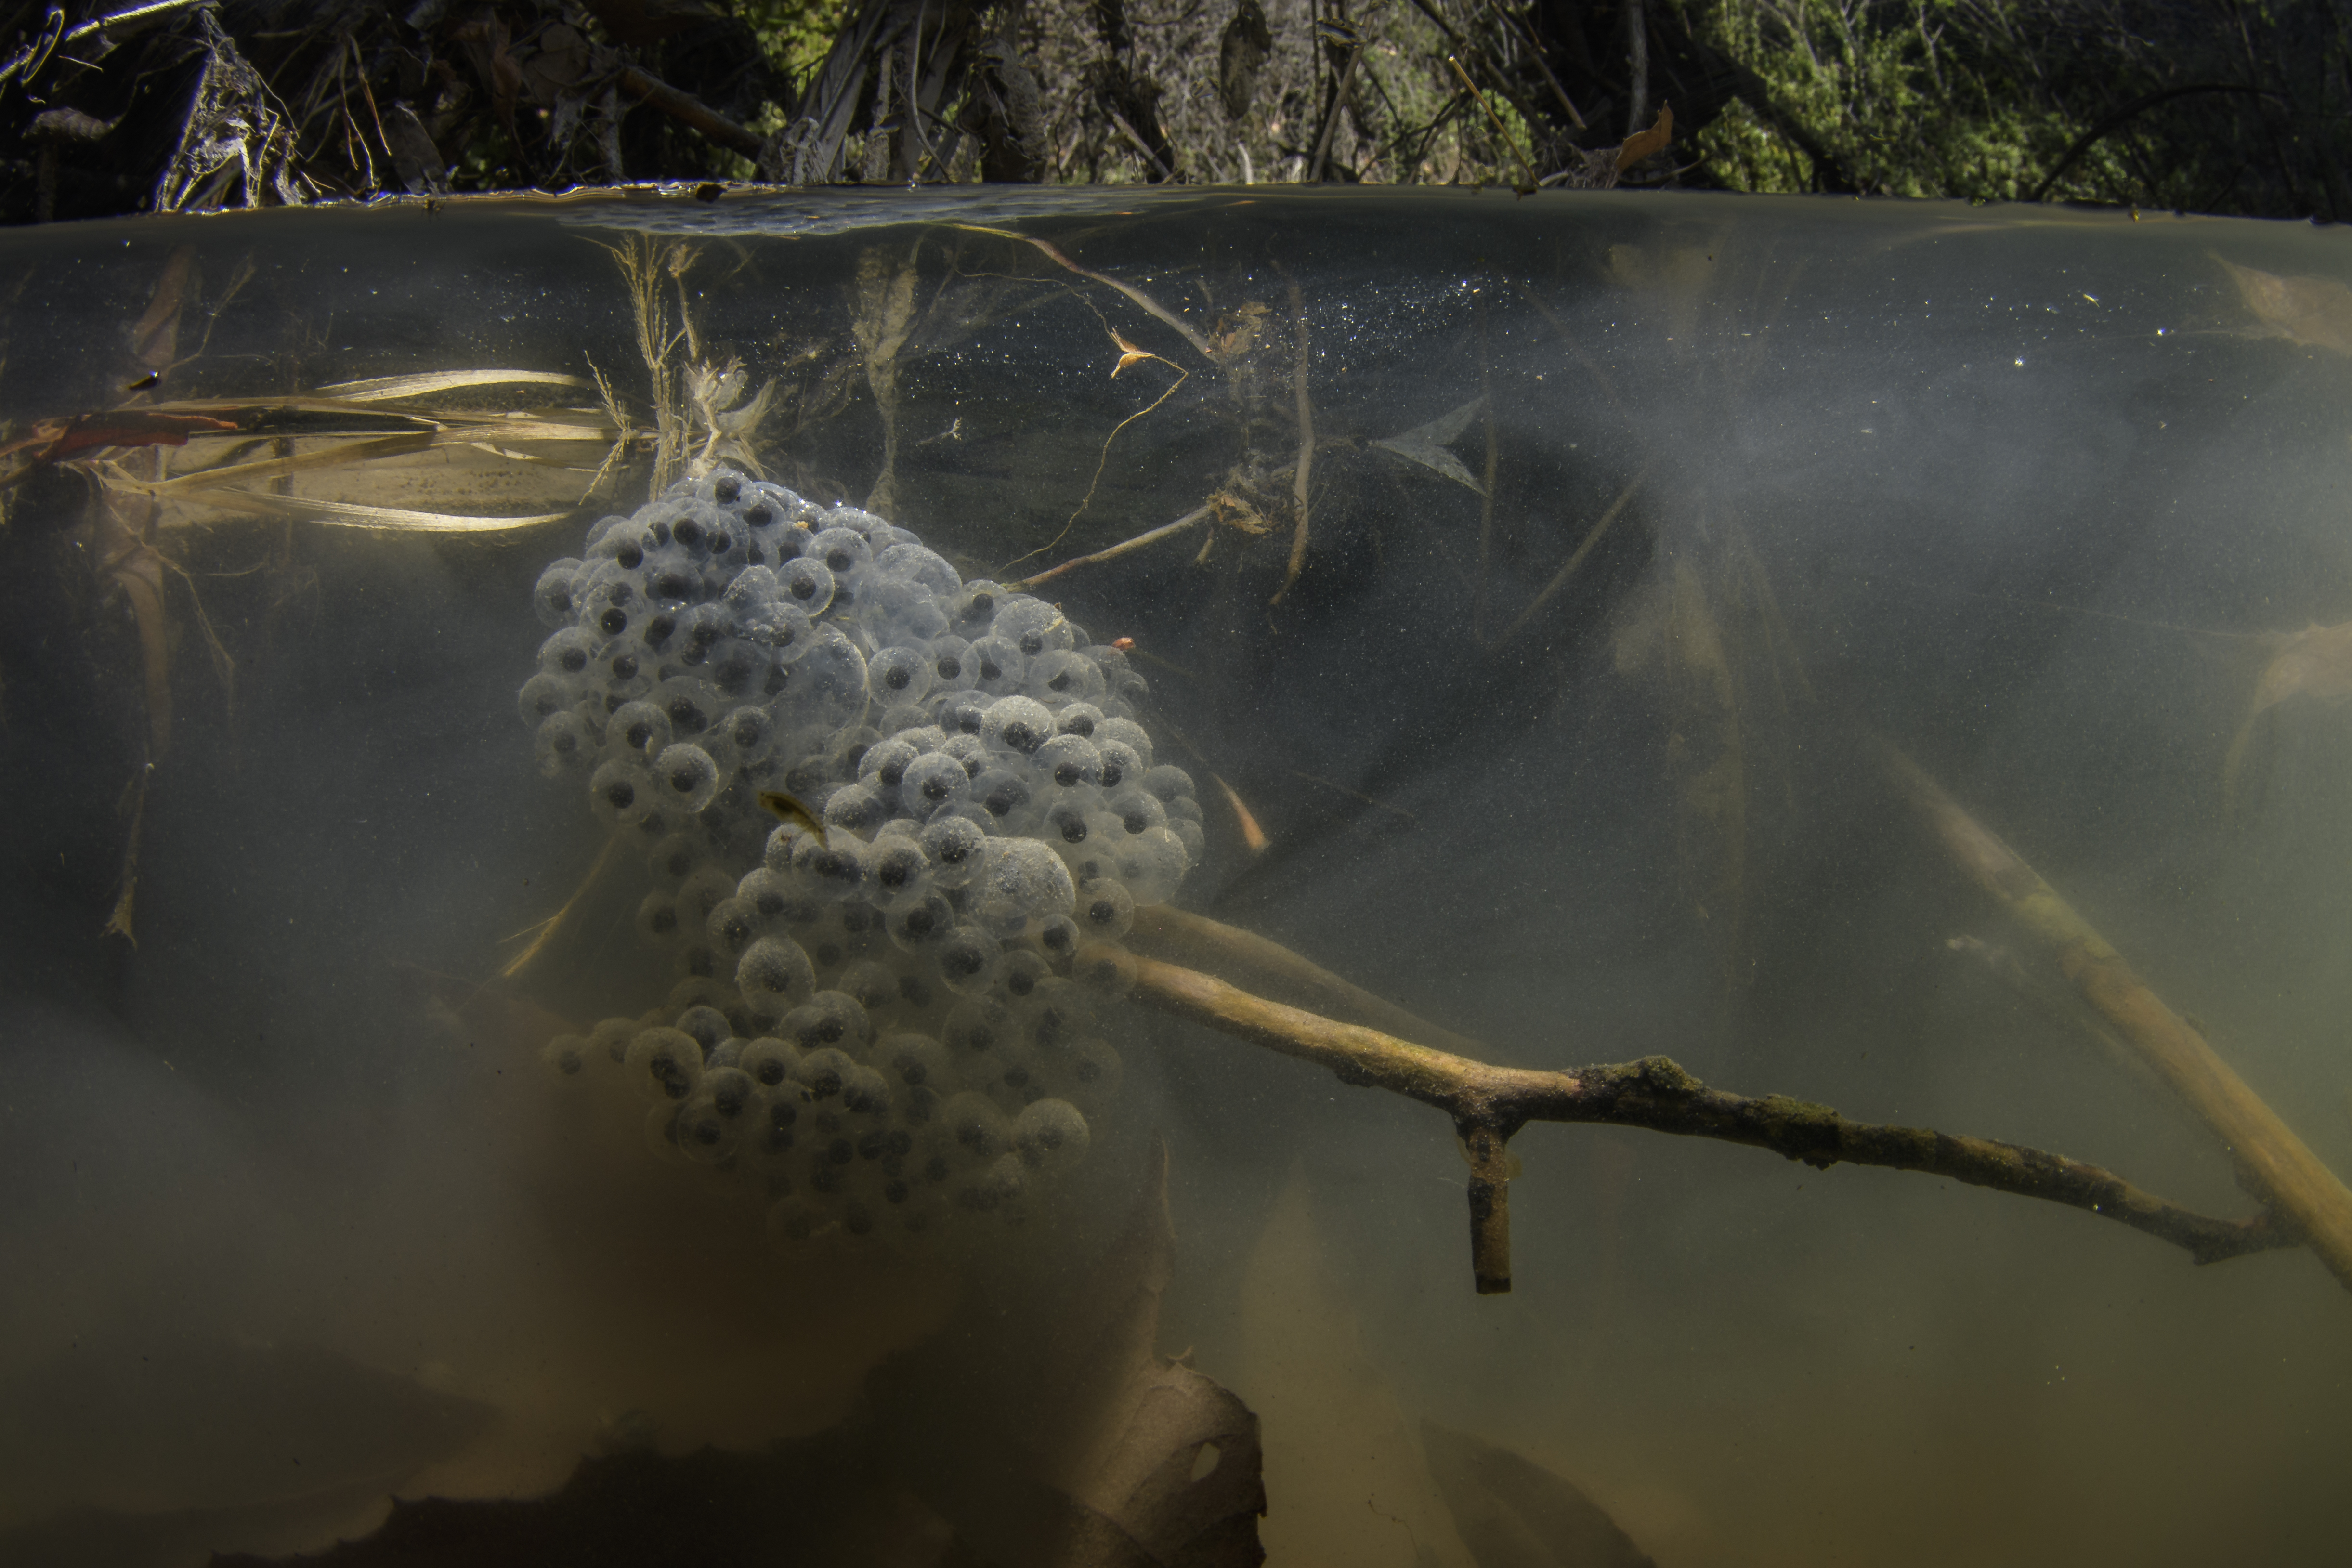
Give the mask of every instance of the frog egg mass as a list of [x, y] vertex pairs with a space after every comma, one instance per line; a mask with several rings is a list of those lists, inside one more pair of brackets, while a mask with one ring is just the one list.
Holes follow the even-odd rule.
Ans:
[[1138, 907], [1168, 900], [1202, 848], [1192, 778], [1156, 757], [1135, 708], [1149, 689], [1120, 651], [1095, 642], [1050, 604], [960, 574], [910, 531], [856, 508], [823, 509], [778, 485], [722, 469], [590, 528], [583, 554], [550, 563], [531, 595], [546, 637], [517, 700], [541, 771], [575, 776], [635, 873], [647, 1010], [551, 1041], [543, 1059], [564, 1083], [599, 1085], [645, 1110], [648, 1147], [749, 1184], [769, 1206], [768, 1234], [784, 1246], [923, 1245], [1020, 1220], [1030, 1200], [1080, 1163], [1119, 1077], [1105, 1013], [1069, 974], [1083, 943], [1123, 938]]

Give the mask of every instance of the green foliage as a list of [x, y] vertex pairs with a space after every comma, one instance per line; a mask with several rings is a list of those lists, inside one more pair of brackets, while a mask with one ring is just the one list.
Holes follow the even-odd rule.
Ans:
[[751, 27], [773, 66], [798, 80], [819, 66], [830, 48], [836, 32], [848, 21], [855, 8], [850, 0], [738, 0], [733, 10]]
[[[1834, 161], [1838, 172], [1864, 192], [2003, 201], [2028, 197], [2084, 128], [2079, 118], [2049, 105], [2036, 88], [2034, 60], [2010, 37], [1984, 26], [1981, 14], [1950, 0], [1717, 0], [1691, 15], [1698, 37], [1752, 70], [1765, 86], [1773, 112]], [[1833, 183], [1804, 150], [1744, 103], [1737, 102], [1694, 140], [1710, 172], [1732, 188], [1766, 192], [1818, 189]], [[2105, 149], [2095, 146], [2069, 170], [2053, 195], [2096, 200], [2128, 200], [2129, 178]]]

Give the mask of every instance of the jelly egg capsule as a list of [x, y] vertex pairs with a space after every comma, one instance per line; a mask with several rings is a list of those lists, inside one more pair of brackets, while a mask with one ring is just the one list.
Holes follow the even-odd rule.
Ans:
[[993, 1051], [1012, 1028], [1012, 1016], [1003, 1004], [988, 995], [975, 995], [960, 1002], [950, 1012], [942, 1026], [941, 1038], [953, 1058], [961, 1064]]
[[939, 553], [921, 544], [901, 542], [881, 550], [875, 563], [884, 575], [919, 585], [943, 599], [956, 595], [962, 585], [961, 574]]
[[845, 969], [836, 983], [837, 989], [852, 996], [871, 1014], [899, 1001], [898, 977], [888, 966], [869, 960], [852, 963]]
[[835, 593], [835, 574], [820, 561], [805, 554], [784, 563], [776, 570], [780, 591], [779, 600], [812, 617], [821, 615], [830, 606]]
[[1133, 927], [1135, 899], [1122, 883], [1113, 879], [1099, 879], [1078, 887], [1075, 915], [1088, 939], [1097, 941], [1117, 941], [1125, 937]]
[[979, 638], [971, 645], [963, 657], [971, 689], [987, 699], [996, 699], [1025, 691], [1026, 658], [1010, 640], [992, 635]]
[[914, 954], [935, 954], [952, 940], [957, 922], [952, 907], [942, 894], [926, 890], [916, 897], [894, 904], [885, 918], [885, 929], [891, 942], [901, 951]]
[[944, 815], [933, 818], [918, 837], [928, 859], [934, 886], [953, 889], [966, 886], [978, 876], [983, 865], [988, 837], [979, 826], [964, 816]]
[[1058, 710], [1055, 714], [1057, 732], [1089, 739], [1094, 737], [1104, 718], [1099, 709], [1091, 703], [1080, 701], [1072, 703]]
[[1083, 805], [1064, 801], [1052, 804], [1045, 812], [1040, 835], [1050, 846], [1073, 847], [1086, 844], [1091, 832], [1087, 812]]
[[1096, 743], [1102, 761], [1099, 784], [1105, 792], [1115, 792], [1137, 780], [1143, 771], [1137, 754], [1132, 748], [1123, 742], [1101, 736], [1098, 731]]
[[969, 796], [971, 780], [961, 762], [947, 753], [936, 752], [916, 757], [905, 765], [898, 786], [898, 808], [915, 821], [927, 822]]
[[1001, 605], [992, 626], [992, 632], [1012, 641], [1024, 656], [1034, 658], [1050, 651], [1066, 650], [1076, 647], [1076, 635], [1069, 622], [1053, 605], [1026, 595], [1018, 595]]
[[831, 837], [823, 840], [805, 835], [797, 839], [793, 849], [792, 868], [796, 878], [834, 902], [864, 896], [867, 880], [866, 847], [846, 833], [835, 843]]
[[673, 731], [669, 717], [657, 705], [646, 700], [627, 702], [612, 711], [605, 723], [604, 744], [607, 756], [632, 761], [651, 759], [671, 743]]
[[976, 1091], [966, 1090], [950, 1097], [941, 1106], [938, 1118], [947, 1135], [950, 1162], [967, 1169], [986, 1168], [1011, 1146], [1011, 1123], [992, 1100]]
[[732, 710], [720, 721], [720, 731], [739, 767], [763, 761], [773, 752], [779, 738], [772, 717], [764, 707], [748, 703]]
[[918, 747], [901, 736], [894, 735], [867, 748], [858, 763], [858, 780], [879, 791], [901, 791], [907, 770], [922, 755]]
[[633, 826], [650, 806], [653, 783], [644, 768], [629, 762], [610, 759], [598, 766], [589, 783], [592, 807], [599, 819], [613, 826]]
[[1037, 924], [1033, 933], [1042, 952], [1056, 966], [1066, 966], [1083, 941], [1083, 933], [1074, 918], [1066, 913], [1048, 917]]
[[616, 1066], [624, 1062], [631, 1041], [643, 1026], [636, 1019], [610, 1017], [599, 1022], [591, 1031], [589, 1038], [592, 1054], [602, 1062]]
[[677, 896], [681, 924], [693, 935], [705, 931], [713, 911], [723, 902], [736, 896], [736, 882], [721, 867], [707, 864], [695, 871], [679, 885]]
[[909, 1032], [884, 1036], [874, 1056], [884, 1070], [907, 1088], [937, 1090], [954, 1085], [955, 1078], [951, 1059], [942, 1042], [928, 1035]]
[[921, 902], [929, 890], [929, 860], [919, 842], [901, 832], [886, 832], [876, 841], [869, 860], [868, 900], [882, 910], [888, 911]]
[[680, 1011], [674, 1023], [677, 1029], [694, 1038], [704, 1053], [702, 1059], [705, 1067], [709, 1066], [709, 1052], [730, 1037], [732, 1027], [720, 1007], [706, 1003], [698, 1003]]
[[1097, 1018], [1097, 997], [1071, 979], [1050, 977], [1039, 982], [1027, 1000], [1013, 1012], [1016, 1024], [1040, 1052], [1066, 1053], [1091, 1031]]
[[697, 1163], [714, 1163], [735, 1153], [751, 1127], [746, 1115], [753, 1101], [752, 1080], [737, 1068], [726, 1068], [707, 1072], [696, 1092], [680, 1106], [674, 1130], [679, 1152]]
[[1106, 797], [1105, 810], [1118, 820], [1121, 833], [1129, 837], [1139, 835], [1150, 828], [1167, 826], [1168, 811], [1159, 799], [1137, 784], [1131, 784]]
[[576, 711], [565, 709], [550, 713], [539, 726], [534, 738], [534, 757], [543, 775], [551, 777], [586, 763], [596, 750], [595, 739], [585, 720]]
[[711, 755], [699, 746], [689, 742], [676, 742], [665, 748], [655, 760], [652, 770], [665, 803], [690, 814], [699, 813], [716, 797], [719, 785], [719, 771]]
[[857, 1064], [848, 1054], [838, 1047], [827, 1046], [806, 1051], [794, 1068], [792, 1080], [800, 1084], [811, 1102], [822, 1105], [838, 1100], [846, 1075], [856, 1068]]
[[1172, 817], [1168, 826], [1178, 837], [1186, 850], [1189, 867], [1202, 864], [1205, 852], [1205, 832], [1198, 821]]
[[934, 692], [959, 692], [972, 689], [978, 678], [968, 652], [971, 644], [950, 631], [931, 638], [925, 651], [932, 679], [930, 689]]
[[1153, 763], [1153, 743], [1150, 735], [1141, 726], [1130, 718], [1106, 718], [1098, 728], [1095, 738], [1099, 742], [1115, 742], [1129, 746], [1136, 754], [1141, 773], [1148, 773]]
[[1091, 707], [1106, 696], [1106, 685], [1101, 670], [1094, 662], [1073, 651], [1049, 651], [1031, 659], [1025, 676], [1026, 694], [1057, 710], [1070, 703], [1084, 703]]
[[973, 885], [978, 908], [1015, 911], [1026, 921], [1070, 913], [1075, 893], [1075, 884], [1066, 865], [1046, 844], [1025, 838], [990, 840], [980, 876]]
[[771, 935], [759, 938], [746, 949], [735, 971], [736, 984], [746, 1002], [757, 1012], [765, 1013], [774, 1008], [777, 1018], [814, 995], [815, 989], [814, 965], [800, 944], [788, 937]]
[[1013, 1140], [1025, 1167], [1049, 1179], [1061, 1174], [1083, 1160], [1090, 1142], [1090, 1131], [1084, 1113], [1066, 1100], [1046, 1098], [1030, 1103], [1013, 1119]]
[[891, 806], [880, 792], [869, 784], [855, 783], [843, 785], [827, 796], [823, 810], [823, 819], [828, 830], [828, 841], [846, 833], [862, 839], [870, 838], [891, 816]]
[[873, 551], [865, 536], [853, 529], [834, 526], [814, 533], [803, 546], [803, 556], [818, 561], [837, 579], [864, 570], [873, 563]]
[[954, 1201], [968, 1210], [1010, 1217], [1026, 1194], [1027, 1177], [1018, 1154], [1007, 1152], [984, 1169], [957, 1184]]
[[735, 1065], [762, 1089], [772, 1089], [782, 1085], [800, 1058], [800, 1050], [774, 1036], [763, 1036], [747, 1041], [738, 1057]]
[[535, 610], [541, 624], [550, 627], [560, 627], [569, 625], [575, 617], [576, 608], [572, 596], [572, 582], [584, 564], [579, 558], [565, 557], [555, 562], [543, 570], [534, 587], [533, 595]]
[[1119, 876], [1139, 906], [1162, 903], [1173, 895], [1191, 860], [1182, 840], [1166, 827], [1156, 827], [1128, 838], [1117, 851]]
[[706, 1083], [710, 1073], [720, 1068], [735, 1068], [739, 1066], [740, 1053], [748, 1042], [740, 1036], [731, 1034], [706, 1052]]
[[860, 1065], [852, 1068], [843, 1077], [842, 1103], [845, 1110], [861, 1116], [875, 1117], [886, 1115], [890, 1109], [891, 1098], [889, 1084], [882, 1075], [871, 1067]]
[[1002, 951], [1001, 944], [989, 933], [974, 925], [957, 925], [933, 948], [931, 955], [945, 985], [961, 995], [974, 996], [983, 994], [993, 981], [993, 967]]
[[1116, 1100], [1123, 1076], [1123, 1065], [1117, 1051], [1100, 1038], [1088, 1038], [1073, 1048], [1056, 1074], [1066, 1097], [1082, 1109], [1099, 1116], [1102, 1110]]
[[[947, 692], [936, 701], [932, 709], [933, 720], [952, 741], [959, 736], [968, 736], [976, 740], [984, 723], [986, 709], [992, 698], [971, 689]], [[952, 753], [963, 757], [966, 753], [959, 752]]]
[[716, 954], [723, 961], [737, 962], [761, 932], [762, 923], [756, 908], [751, 901], [737, 895], [723, 900], [714, 906], [706, 921], [706, 931]]
[[1055, 734], [1053, 714], [1042, 703], [1024, 696], [1006, 696], [991, 702], [982, 719], [982, 740], [991, 747], [1025, 758], [1032, 756]]
[[897, 647], [885, 649], [867, 662], [868, 690], [876, 700], [886, 705], [918, 702], [927, 693], [932, 679], [931, 667], [921, 653], [909, 647]]
[[678, 918], [674, 896], [667, 892], [656, 891], [647, 894], [639, 905], [635, 919], [635, 927], [641, 936], [652, 942], [666, 945], [675, 939], [678, 931]]
[[624, 1064], [625, 1077], [640, 1094], [650, 1100], [684, 1100], [699, 1083], [703, 1068], [701, 1045], [692, 1037], [676, 1027], [657, 1026], [642, 1030], [632, 1038]]
[[524, 725], [535, 731], [551, 719], [571, 709], [580, 698], [580, 686], [574, 678], [551, 675], [542, 672], [531, 677], [518, 692], [518, 715]]
[[1061, 792], [1099, 785], [1101, 772], [1101, 753], [1094, 742], [1083, 736], [1064, 732], [1040, 745], [1032, 759], [1032, 764], [1041, 778]]
[[700, 866], [705, 857], [703, 844], [697, 837], [682, 833], [670, 833], [656, 841], [647, 855], [647, 868], [658, 886], [674, 890]]
[[540, 1053], [541, 1063], [552, 1073], [561, 1078], [573, 1078], [581, 1075], [593, 1060], [593, 1048], [588, 1037], [576, 1035], [562, 1035], [551, 1039]]
[[1140, 780], [1144, 788], [1164, 803], [1181, 797], [1193, 797], [1196, 793], [1192, 778], [1183, 770], [1169, 764], [1149, 768]]
[[1011, 1004], [1017, 1006], [1030, 997], [1039, 982], [1053, 975], [1053, 966], [1039, 952], [1024, 947], [1006, 951], [999, 962], [994, 977], [994, 985]]
[[541, 672], [561, 679], [579, 679], [586, 675], [602, 644], [602, 639], [586, 628], [566, 626], [544, 640], [539, 648], [538, 660]]
[[1035, 792], [1024, 774], [1002, 766], [991, 767], [972, 780], [971, 799], [989, 814], [999, 834], [1015, 835], [1023, 833], [1032, 823], [1039, 809], [1035, 801]]
[[808, 1052], [828, 1047], [855, 1048], [862, 1047], [871, 1037], [870, 1020], [862, 1006], [845, 994], [832, 990], [815, 993], [811, 1001], [793, 1009], [782, 1020], [777, 1036]]
[[[736, 896], [750, 901], [763, 929], [778, 925], [803, 923], [813, 916], [821, 902], [806, 895], [793, 877], [772, 870], [763, 864], [748, 872], [737, 884]], [[796, 910], [803, 910], [796, 921], [793, 917]]]

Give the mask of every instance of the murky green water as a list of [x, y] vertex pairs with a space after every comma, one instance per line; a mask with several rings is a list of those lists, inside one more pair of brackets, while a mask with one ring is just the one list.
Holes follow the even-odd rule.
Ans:
[[[1813, 201], [1248, 190], [1166, 195], [608, 200], [79, 226], [0, 239], [0, 405], [17, 440], [0, 542], [5, 881], [0, 1520], [26, 1560], [162, 1563], [305, 1549], [374, 1528], [388, 1498], [540, 1496], [585, 1456], [857, 1434], [819, 1560], [937, 1562], [952, 1533], [1020, 1562], [1004, 1498], [1118, 1471], [1055, 1381], [1137, 1277], [1117, 1245], [1165, 1139], [1175, 1247], [1151, 1340], [1257, 1413], [1276, 1563], [1518, 1563], [1465, 1508], [1454, 1428], [1572, 1479], [1660, 1564], [2337, 1562], [2352, 1525], [2339, 1482], [2352, 1374], [2343, 1288], [2302, 1247], [2211, 1263], [2092, 1213], [1943, 1179], [1619, 1127], [1533, 1125], [1512, 1142], [1513, 1290], [1473, 1293], [1463, 1160], [1444, 1114], [1135, 1003], [1066, 995], [1114, 1075], [1080, 1075], [1016, 980], [1072, 986], [1049, 917], [1111, 879], [1146, 910], [1127, 946], [1167, 957], [1170, 908], [1276, 941], [1509, 1065], [1556, 1070], [1666, 1054], [1716, 1088], [2063, 1152], [2210, 1216], [2252, 1215], [2223, 1144], [1924, 826], [1881, 761], [1898, 746], [2055, 888], [2326, 1165], [2351, 1167], [2352, 262], [2335, 231], [2174, 218]], [[849, 1065], [892, 1073], [889, 1041], [924, 1034], [1005, 1125], [932, 1148], [903, 1074], [858, 1110], [813, 1070], [760, 1089], [865, 1150], [832, 1188], [813, 1142], [763, 1162], [735, 1131], [680, 1152], [677, 1098], [600, 1050], [709, 1004], [718, 1041], [775, 1029], [680, 880], [766, 867], [824, 906], [753, 921], [812, 957], [803, 990], [869, 988]], [[1073, 873], [1033, 904], [921, 861], [912, 893], [832, 890], [751, 795], [785, 787], [859, 843], [919, 842], [925, 814], [866, 768], [873, 821], [834, 801], [887, 738], [934, 722], [981, 802], [1002, 774], [1024, 798], [965, 815]], [[558, 671], [593, 763], [612, 759], [605, 717], [667, 679], [780, 716], [772, 741], [702, 742], [719, 798], [597, 810], [588, 765], [542, 773], [517, 696], [567, 626], [604, 672]], [[641, 639], [845, 521], [877, 558], [909, 530], [953, 577], [852, 563], [803, 637], [855, 650], [855, 679], [729, 619], [704, 663]], [[996, 721], [954, 752], [957, 692], [1071, 706], [1055, 669], [1149, 740], [1134, 777], [1054, 785]], [[740, 537], [675, 557], [701, 576], [666, 601], [615, 542], [670, 482]], [[998, 689], [938, 662], [1017, 625], [1024, 582], [1159, 530], [1129, 551], [1034, 582], [1040, 641]], [[533, 595], [552, 561], [635, 586], [621, 631]], [[1089, 1131], [1075, 1166], [1019, 1136], [1025, 1103], [1070, 1100]], [[1147, 770], [1181, 880], [1117, 837]], [[970, 986], [904, 911], [992, 942]], [[965, 1041], [979, 1016], [1027, 1041], [1024, 1084]], [[890, 646], [918, 653], [919, 703], [880, 684]], [[624, 1017], [568, 1078], [542, 1058]]]

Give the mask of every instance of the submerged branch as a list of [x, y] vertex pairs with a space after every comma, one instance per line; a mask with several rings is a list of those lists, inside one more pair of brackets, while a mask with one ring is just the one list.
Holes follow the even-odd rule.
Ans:
[[2158, 997], [2107, 941], [2019, 855], [1954, 801], [1916, 762], [1890, 744], [1880, 754], [1895, 789], [1921, 813], [1930, 830], [1961, 870], [2011, 913], [2084, 999], [2215, 1132], [2236, 1163], [2244, 1184], [2298, 1229], [2341, 1284], [2352, 1290], [2352, 1194], [2269, 1106], [2216, 1054], [2201, 1034]]
[[1497, 1067], [1257, 997], [1206, 973], [1113, 950], [1097, 950], [1136, 999], [1168, 1013], [1327, 1068], [1345, 1082], [1385, 1089], [1442, 1110], [1453, 1119], [1470, 1153], [1474, 1269], [1481, 1294], [1509, 1289], [1507, 1142], [1529, 1121], [1605, 1123], [1748, 1144], [1823, 1169], [1839, 1163], [1924, 1172], [1986, 1188], [2064, 1204], [2128, 1226], [2185, 1249], [2200, 1264], [2301, 1242], [2300, 1233], [2268, 1211], [2248, 1221], [2226, 1221], [2197, 1214], [2137, 1188], [2103, 1168], [2034, 1149], [1983, 1139], [1851, 1121], [1826, 1107], [1780, 1095], [1753, 1098], [1711, 1089], [1668, 1058], [1659, 1057], [1558, 1072]]
[[1294, 471], [1296, 528], [1284, 581], [1270, 603], [1278, 605], [1296, 583], [1303, 568], [1309, 540], [1309, 483], [1314, 448], [1314, 426], [1308, 383], [1310, 341], [1301, 292], [1294, 279], [1289, 285], [1289, 297], [1296, 325], [1296, 356], [1293, 379], [1300, 451]]

